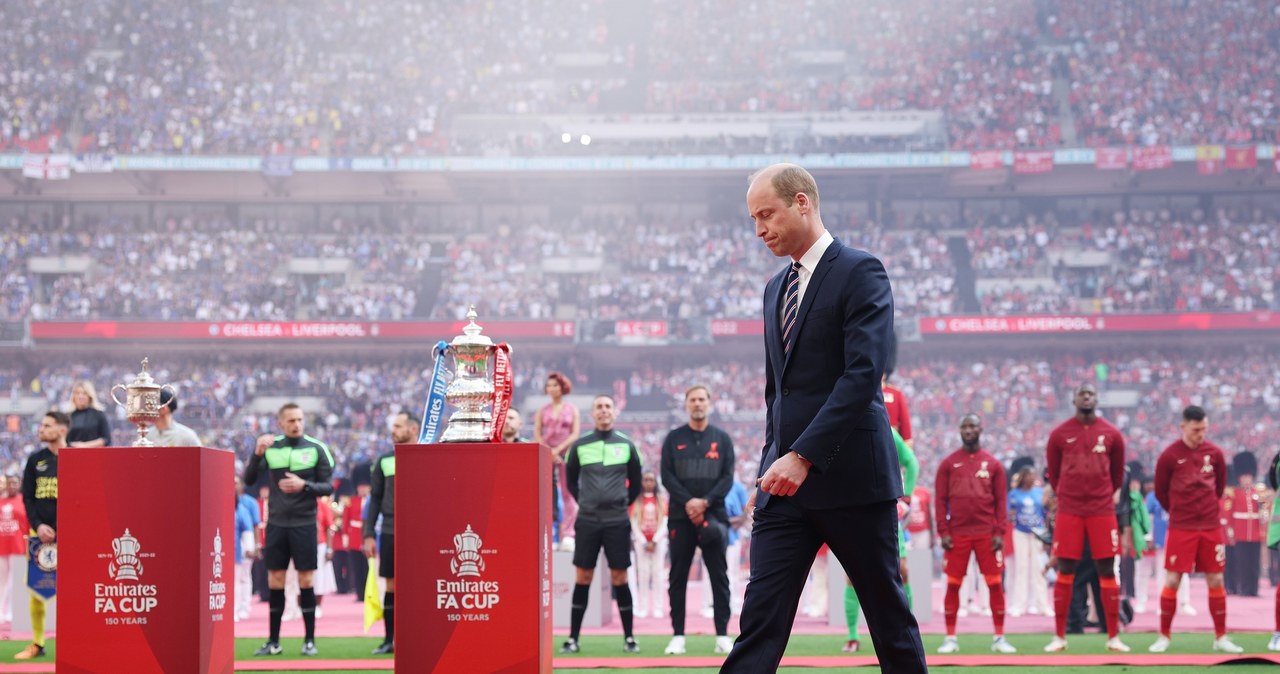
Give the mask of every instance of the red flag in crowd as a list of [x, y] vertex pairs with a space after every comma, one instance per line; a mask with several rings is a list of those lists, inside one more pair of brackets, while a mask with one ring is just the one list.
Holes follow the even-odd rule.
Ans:
[[1234, 170], [1242, 170], [1255, 169], [1257, 166], [1257, 154], [1255, 146], [1250, 146], [1227, 147], [1226, 158], [1226, 168]]

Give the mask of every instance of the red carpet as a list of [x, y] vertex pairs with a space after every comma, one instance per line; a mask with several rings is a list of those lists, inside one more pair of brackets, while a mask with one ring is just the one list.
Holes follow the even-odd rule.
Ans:
[[[1212, 655], [1148, 655], [1144, 654], [1080, 655], [1059, 654], [1055, 655], [980, 655], [928, 656], [930, 666], [1091, 666], [1114, 665], [1151, 666], [1205, 666], [1262, 661], [1280, 665], [1280, 654], [1254, 654], [1238, 656]], [[553, 662], [556, 668], [592, 669], [597, 668], [670, 668], [676, 670], [718, 667], [724, 660], [718, 656], [686, 656], [682, 657], [634, 657], [558, 659]], [[388, 660], [263, 660], [236, 662], [236, 671], [274, 671], [283, 669], [320, 672], [338, 670], [393, 671], [393, 662]], [[784, 657], [782, 666], [830, 669], [876, 665], [876, 658], [869, 656], [839, 656], [819, 657]], [[0, 673], [55, 673], [54, 662], [0, 664]]]
[[[393, 671], [393, 662], [389, 660], [264, 660], [262, 661], [240, 661], [236, 663], [236, 671], [277, 671], [281, 670], [300, 671], [326, 671], [349, 670], [372, 671]], [[0, 664], [0, 673], [55, 673], [55, 667], [52, 661], [38, 663]]]
[[[1153, 666], [1206, 666], [1222, 664], [1265, 661], [1280, 664], [1280, 654], [1228, 656], [1222, 655], [1149, 655], [1145, 654], [1085, 655], [1074, 656], [1069, 654], [1041, 655], [990, 655], [927, 656], [929, 666], [1091, 666], [1114, 665]], [[556, 659], [554, 663], [555, 668], [670, 668], [677, 669], [718, 667], [723, 661], [723, 657], [636, 657]], [[824, 668], [830, 669], [861, 666], [874, 666], [877, 662], [873, 656], [808, 656], [804, 657], [784, 657], [781, 666]]]

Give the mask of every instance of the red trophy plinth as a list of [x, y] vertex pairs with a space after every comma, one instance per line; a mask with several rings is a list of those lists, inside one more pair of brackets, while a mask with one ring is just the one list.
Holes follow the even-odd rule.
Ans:
[[63, 448], [59, 458], [58, 595], [62, 605], [57, 617], [58, 646], [55, 664], [59, 673], [99, 672], [225, 674], [233, 672], [234, 502], [234, 456], [230, 451], [198, 447]]
[[551, 582], [551, 456], [534, 443], [453, 443], [396, 446], [396, 605], [416, 608], [396, 613], [396, 671], [449, 673], [500, 672], [551, 672], [552, 657]]

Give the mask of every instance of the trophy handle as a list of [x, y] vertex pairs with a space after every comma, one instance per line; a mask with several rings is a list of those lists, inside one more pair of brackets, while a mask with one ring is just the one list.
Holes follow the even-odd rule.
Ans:
[[[175, 399], [177, 398], [177, 393], [175, 388], [170, 384], [165, 384], [159, 389], [162, 391], [168, 389], [171, 393], [172, 398]], [[113, 389], [113, 398], [114, 396], [114, 387]]]
[[126, 387], [122, 384], [116, 384], [110, 391], [112, 400], [118, 405], [123, 407], [126, 406], [126, 402], [121, 402], [116, 395], [116, 389], [125, 390], [127, 395], [127, 391]]

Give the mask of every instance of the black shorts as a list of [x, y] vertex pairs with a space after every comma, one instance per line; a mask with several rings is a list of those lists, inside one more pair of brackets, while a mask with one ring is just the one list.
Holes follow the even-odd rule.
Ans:
[[265, 536], [264, 557], [267, 569], [271, 571], [287, 570], [291, 558], [297, 571], [315, 571], [318, 567], [318, 549], [316, 524], [291, 527], [276, 526], [268, 523]]
[[384, 533], [380, 535], [379, 546], [379, 566], [378, 573], [379, 577], [390, 579], [394, 579], [395, 561], [395, 552], [394, 535]]
[[609, 568], [613, 570], [624, 570], [630, 567], [631, 544], [630, 540], [631, 528], [629, 520], [604, 523], [579, 518], [575, 523], [576, 543], [573, 560], [574, 567], [592, 569], [596, 567], [600, 552], [603, 548]]

